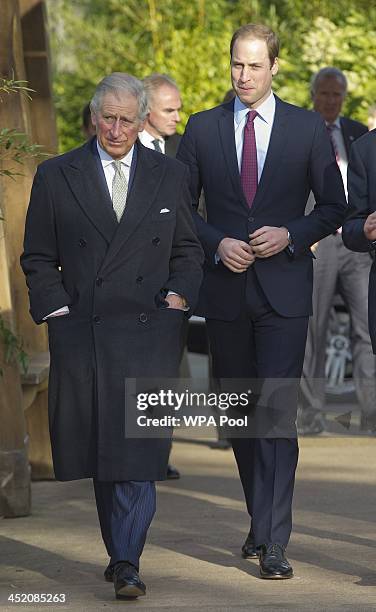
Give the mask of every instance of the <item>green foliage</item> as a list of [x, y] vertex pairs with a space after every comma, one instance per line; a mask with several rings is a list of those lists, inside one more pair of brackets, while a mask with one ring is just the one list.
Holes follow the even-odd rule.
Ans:
[[[27, 81], [21, 80], [15, 80], [14, 78], [10, 78], [0, 77], [0, 94], [2, 92], [8, 94], [16, 93], [20, 93], [25, 95], [30, 98], [29, 92], [35, 91], [27, 87]], [[2, 99], [0, 95], [0, 102]]]
[[[0, 176], [6, 176], [13, 179], [22, 174], [12, 169], [3, 169], [2, 164], [5, 160], [13, 162], [21, 166], [26, 158], [33, 158], [45, 156], [40, 145], [30, 143], [27, 135], [13, 128], [0, 128]], [[11, 95], [15, 93], [25, 95], [31, 99], [29, 92], [34, 92], [31, 88], [27, 87], [27, 81], [17, 80], [13, 78], [8, 79], [4, 78], [0, 78], [0, 104], [2, 101], [1, 94]], [[0, 215], [0, 220], [3, 218]]]
[[[5, 322], [2, 316], [0, 314], [0, 338], [1, 338], [4, 350], [4, 359], [6, 363], [19, 363], [23, 373], [26, 373], [28, 368], [28, 354], [24, 351], [22, 341], [18, 337], [14, 335]], [[0, 377], [3, 373], [0, 367]]]
[[[24, 163], [25, 158], [35, 158], [46, 154], [42, 153], [42, 145], [30, 144], [27, 135], [15, 129], [7, 128], [2, 128], [0, 131], [0, 162], [6, 160], [14, 162], [20, 165]], [[8, 169], [4, 169], [0, 167], [0, 176], [3, 175], [7, 176], [13, 179], [21, 173]]]
[[364, 0], [338, 0], [331, 2], [320, 0], [280, 0], [273, 3], [267, 0], [109, 0], [48, 0], [49, 20], [52, 30], [52, 44], [54, 59], [54, 86], [61, 151], [67, 150], [81, 143], [81, 112], [84, 105], [91, 99], [95, 86], [103, 76], [114, 71], [129, 72], [141, 78], [152, 72], [167, 72], [176, 80], [182, 92], [184, 105], [181, 130], [190, 114], [220, 103], [230, 85], [228, 48], [232, 33], [239, 26], [248, 22], [266, 22], [279, 33], [281, 40], [281, 69], [275, 81], [275, 91], [287, 101], [310, 107], [309, 84], [312, 74], [321, 67], [334, 64], [343, 70], [349, 79], [349, 94], [345, 110], [354, 117], [365, 121], [368, 106], [376, 100], [375, 48], [376, 40], [376, 9]]

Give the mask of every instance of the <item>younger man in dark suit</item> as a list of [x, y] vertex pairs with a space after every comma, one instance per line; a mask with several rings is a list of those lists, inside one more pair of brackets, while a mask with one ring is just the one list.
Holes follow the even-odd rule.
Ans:
[[[177, 156], [190, 167], [192, 203], [196, 209], [202, 187], [206, 201], [207, 223], [196, 214], [195, 219], [206, 256], [204, 275], [197, 313], [206, 317], [213, 360], [214, 377], [229, 379], [258, 379], [262, 386], [272, 379], [299, 379], [303, 364], [308, 318], [311, 313], [312, 277], [311, 245], [337, 229], [345, 217], [346, 203], [341, 178], [324, 124], [319, 115], [285, 103], [271, 92], [272, 81], [278, 70], [279, 39], [269, 27], [248, 23], [233, 34], [230, 49], [232, 83], [236, 94], [236, 100], [190, 117]], [[245, 556], [260, 556], [260, 573], [263, 578], [278, 579], [292, 577], [293, 572], [284, 552], [289, 540], [292, 523], [291, 509], [298, 450], [297, 437], [271, 435], [267, 438], [255, 431], [246, 437], [233, 438], [232, 443], [251, 521], [251, 530], [242, 551]], [[289, 406], [283, 394], [275, 393], [272, 407], [282, 418], [288, 412], [288, 432], [293, 431], [296, 393]], [[315, 193], [316, 205], [310, 216], [303, 216], [310, 189]]]

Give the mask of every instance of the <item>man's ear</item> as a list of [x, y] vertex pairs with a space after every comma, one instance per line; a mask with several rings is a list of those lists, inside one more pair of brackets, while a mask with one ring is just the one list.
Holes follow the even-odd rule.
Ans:
[[272, 76], [274, 76], [278, 73], [279, 67], [278, 57], [277, 56], [274, 60], [274, 62], [271, 68]]

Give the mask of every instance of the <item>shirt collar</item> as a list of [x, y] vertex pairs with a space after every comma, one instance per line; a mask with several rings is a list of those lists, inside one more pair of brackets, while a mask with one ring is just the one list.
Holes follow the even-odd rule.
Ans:
[[[99, 144], [98, 139], [96, 143], [99, 156], [102, 163], [103, 167], [107, 167], [115, 161]], [[131, 167], [132, 157], [133, 159], [134, 144], [128, 153], [122, 158], [119, 161], [127, 166]]]
[[[157, 138], [152, 135], [145, 129], [139, 135], [141, 141], [145, 146], [149, 146], [149, 148], [154, 148], [153, 141], [156, 140], [163, 144], [165, 140], [161, 135]], [[149, 145], [153, 145], [152, 147]]]
[[333, 125], [338, 128], [341, 129], [340, 118], [338, 115], [334, 122], [329, 122], [325, 121], [326, 125]]
[[[274, 118], [275, 110], [275, 98], [273, 92], [271, 92], [267, 99], [256, 109], [259, 116], [262, 120], [269, 124], [272, 124]], [[234, 104], [234, 116], [236, 124], [239, 125], [245, 118], [250, 109], [236, 96]]]

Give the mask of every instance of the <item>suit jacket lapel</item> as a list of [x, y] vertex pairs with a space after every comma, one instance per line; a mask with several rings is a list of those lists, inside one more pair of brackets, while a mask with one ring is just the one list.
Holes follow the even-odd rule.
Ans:
[[343, 120], [342, 116], [340, 119], [340, 124], [344, 142], [346, 150], [347, 155], [349, 158], [351, 143], [355, 140], [354, 135], [350, 133], [349, 127], [347, 122]]
[[234, 190], [237, 194], [242, 205], [249, 211], [249, 208], [242, 189], [239, 170], [236, 150], [234, 126], [234, 103], [232, 100], [231, 102], [223, 106], [223, 112], [219, 119], [219, 130], [223, 153], [233, 185]]
[[161, 161], [150, 151], [139, 142], [137, 142], [137, 163], [131, 188], [128, 194], [126, 207], [113, 239], [110, 245], [105, 258], [103, 262], [102, 271], [115, 256], [134, 232], [145, 216], [151, 207], [158, 192], [159, 186], [164, 174]]
[[279, 167], [282, 156], [282, 152], [285, 147], [288, 134], [287, 130], [288, 118], [288, 106], [275, 95], [276, 101], [275, 115], [273, 124], [267, 153], [262, 174], [251, 209], [253, 211], [262, 205], [267, 189], [271, 187], [273, 183], [273, 176], [275, 172]]
[[112, 206], [111, 199], [107, 187], [102, 167], [95, 146], [96, 140], [95, 138], [76, 151], [76, 155], [62, 170], [78, 203], [81, 207], [87, 216], [108, 243], [112, 241], [118, 225]]

